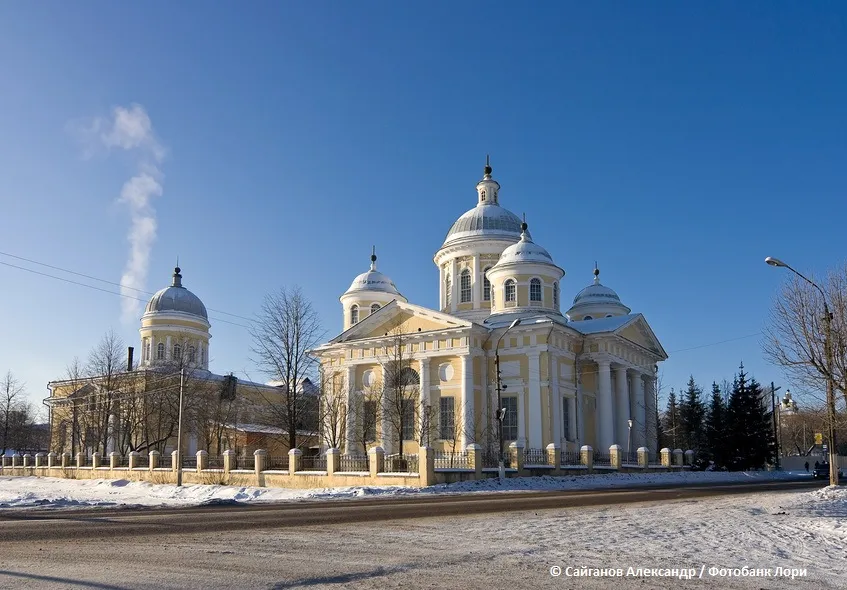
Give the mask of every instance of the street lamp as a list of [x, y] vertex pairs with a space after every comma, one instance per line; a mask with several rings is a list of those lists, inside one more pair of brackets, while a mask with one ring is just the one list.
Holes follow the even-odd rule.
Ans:
[[517, 317], [509, 326], [498, 338], [495, 345], [495, 366], [496, 376], [497, 404], [496, 417], [498, 421], [499, 455], [498, 467], [500, 480], [505, 478], [503, 427], [503, 423], [505, 416], [505, 408], [502, 407], [501, 388], [501, 377], [499, 359], [499, 344], [502, 338], [512, 329], [521, 323], [521, 319]]
[[766, 257], [765, 262], [770, 266], [786, 268], [815, 288], [822, 296], [824, 307], [824, 352], [826, 367], [826, 389], [829, 442], [829, 453], [830, 485], [838, 485], [838, 467], [835, 432], [835, 420], [836, 416], [834, 394], [833, 362], [831, 325], [833, 316], [829, 309], [824, 291], [815, 283], [783, 261], [773, 257]]
[[627, 453], [631, 460], [631, 430], [633, 425], [633, 421], [632, 419], [628, 419], [628, 444]]

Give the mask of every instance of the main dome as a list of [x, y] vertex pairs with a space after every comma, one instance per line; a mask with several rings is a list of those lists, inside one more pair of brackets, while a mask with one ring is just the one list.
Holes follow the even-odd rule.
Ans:
[[146, 306], [145, 313], [168, 312], [181, 312], [201, 317], [208, 322], [207, 310], [201, 300], [189, 290], [182, 286], [180, 268], [176, 267], [173, 276], [173, 284], [155, 293]]
[[465, 213], [456, 220], [448, 232], [442, 247], [446, 246], [467, 238], [486, 237], [502, 238], [518, 240], [521, 234], [521, 219], [510, 211], [496, 204], [480, 204]]

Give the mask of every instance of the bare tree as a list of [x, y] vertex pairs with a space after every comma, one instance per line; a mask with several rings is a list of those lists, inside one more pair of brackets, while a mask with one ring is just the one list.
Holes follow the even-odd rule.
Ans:
[[262, 372], [282, 384], [284, 395], [281, 403], [276, 400], [266, 399], [271, 415], [287, 434], [289, 449], [297, 448], [298, 429], [310, 427], [311, 418], [315, 415], [315, 393], [303, 387], [304, 380], [313, 374], [316, 359], [309, 354], [310, 350], [318, 345], [323, 337], [323, 333], [318, 316], [300, 288], [296, 287], [282, 289], [266, 296], [257, 320], [251, 329], [253, 359]]
[[0, 382], [0, 426], [2, 430], [0, 434], [0, 445], [2, 449], [0, 455], [4, 454], [8, 448], [15, 448], [23, 410], [26, 406], [23, 398], [25, 387], [14, 376], [9, 370]]
[[383, 349], [383, 354], [380, 362], [382, 366], [384, 378], [384, 385], [382, 410], [383, 414], [383, 424], [387, 431], [383, 433], [383, 438], [389, 441], [398, 441], [398, 453], [403, 454], [403, 444], [405, 440], [416, 440], [418, 431], [416, 425], [420, 380], [419, 375], [411, 366], [411, 352], [407, 334], [403, 332], [402, 326], [398, 324], [389, 331], [389, 342]]
[[833, 359], [832, 368], [828, 366], [824, 349], [825, 336], [824, 323], [824, 298], [815, 288], [797, 277], [793, 277], [784, 284], [773, 305], [769, 322], [764, 331], [763, 347], [766, 358], [783, 368], [789, 375], [812, 391], [825, 391], [827, 379], [832, 379], [836, 389], [847, 402], [847, 265], [830, 273], [825, 281], [816, 281], [822, 288], [832, 317], [831, 328]]
[[355, 420], [356, 426], [354, 430], [356, 443], [363, 451], [367, 451], [370, 445], [377, 442], [377, 429], [382, 414], [384, 385], [381, 380], [375, 379], [370, 385], [365, 387], [359, 395], [355, 410], [349, 418]]
[[350, 418], [347, 400], [347, 391], [342, 376], [336, 372], [329, 372], [321, 366], [319, 381], [319, 422], [322, 438], [325, 444], [332, 448], [341, 448], [345, 441], [346, 435], [347, 422]]

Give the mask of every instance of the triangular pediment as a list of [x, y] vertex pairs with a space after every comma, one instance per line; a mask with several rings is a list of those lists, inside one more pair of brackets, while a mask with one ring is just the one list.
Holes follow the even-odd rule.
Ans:
[[333, 339], [331, 343], [347, 342], [357, 340], [382, 337], [399, 332], [405, 334], [470, 328], [473, 324], [468, 321], [440, 312], [419, 306], [395, 300]]
[[667, 359], [668, 356], [644, 317], [640, 314], [636, 314], [635, 318], [629, 322], [615, 330], [615, 334], [659, 356], [663, 359]]

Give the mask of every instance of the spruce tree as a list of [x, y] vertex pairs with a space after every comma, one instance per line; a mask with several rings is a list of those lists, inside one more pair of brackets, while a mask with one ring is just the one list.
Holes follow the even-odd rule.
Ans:
[[733, 469], [740, 470], [761, 468], [772, 459], [775, 447], [772, 430], [770, 424], [771, 414], [763, 400], [762, 386], [753, 378], [749, 379], [741, 364], [739, 373], [734, 380], [727, 413], [729, 449], [730, 455], [728, 459]]
[[705, 422], [705, 437], [707, 453], [709, 457], [714, 463], [716, 469], [727, 468], [727, 410], [721, 390], [717, 383], [713, 383], [709, 407]]
[[705, 406], [702, 400], [702, 390], [696, 383], [692, 374], [679, 403], [680, 438], [683, 450], [692, 449], [698, 455], [702, 453]]
[[678, 444], [681, 442], [679, 437], [680, 429], [680, 421], [679, 408], [675, 392], [671, 389], [668, 402], [668, 405], [663, 417], [663, 430], [665, 434], [663, 446], [673, 449], [678, 448]]

